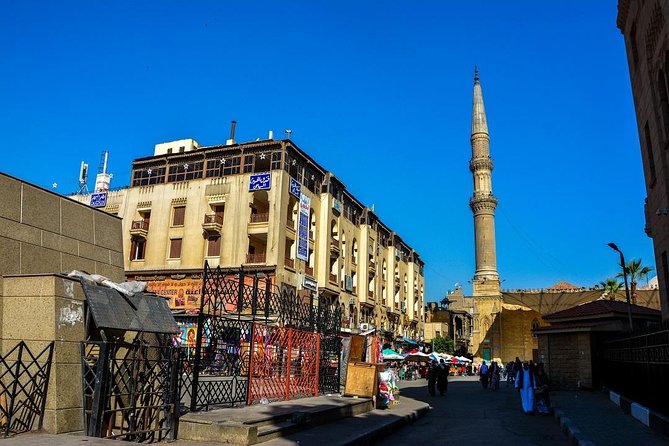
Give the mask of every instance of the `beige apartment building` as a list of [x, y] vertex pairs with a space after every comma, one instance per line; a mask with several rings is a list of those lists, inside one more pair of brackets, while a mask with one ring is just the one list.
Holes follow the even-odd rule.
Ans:
[[657, 1], [619, 0], [618, 7], [617, 25], [624, 36], [637, 121], [647, 195], [645, 206], [646, 232], [653, 240], [655, 259], [658, 270], [658, 278], [663, 320], [669, 320], [669, 146], [669, 4], [665, 1]]
[[[288, 287], [303, 295], [316, 293], [336, 298], [345, 309], [344, 330], [363, 331], [375, 328], [385, 331], [387, 336], [404, 336], [417, 341], [423, 334], [424, 300], [424, 263], [416, 252], [348, 191], [342, 181], [326, 170], [290, 140], [274, 140], [271, 136], [267, 140], [238, 144], [232, 138], [224, 145], [202, 147], [192, 138], [156, 145], [152, 156], [136, 159], [132, 165], [131, 185], [126, 189], [104, 192], [106, 200], [94, 200], [93, 204], [122, 218], [126, 275], [128, 279], [148, 281], [150, 289], [170, 298], [171, 308], [189, 311], [198, 307], [204, 262], [229, 270], [232, 275], [242, 267], [251, 274], [260, 273], [279, 287]], [[91, 203], [91, 195], [79, 195], [78, 200]]]

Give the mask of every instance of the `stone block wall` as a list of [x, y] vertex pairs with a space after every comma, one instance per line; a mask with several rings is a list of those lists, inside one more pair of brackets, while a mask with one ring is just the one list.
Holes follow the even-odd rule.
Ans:
[[552, 333], [538, 334], [539, 348], [539, 358], [545, 365], [546, 372], [550, 378], [552, 387], [556, 389], [566, 389], [593, 388], [592, 365], [592, 344], [589, 332], [576, 332], [574, 333]]
[[0, 295], [2, 288], [1, 276], [23, 274], [50, 274], [66, 272], [75, 269], [82, 270], [92, 274], [101, 274], [115, 281], [124, 281], [124, 275], [121, 219], [7, 175], [0, 173]]
[[62, 433], [82, 430], [82, 388], [80, 344], [85, 335], [84, 305], [85, 297], [79, 282], [60, 275], [37, 275], [33, 276], [5, 276], [4, 281], [4, 294], [2, 298], [1, 322], [4, 328], [2, 343], [0, 349], [4, 355], [23, 339], [33, 354], [37, 354], [52, 341], [55, 341], [53, 358], [46, 402], [44, 429], [50, 433]]

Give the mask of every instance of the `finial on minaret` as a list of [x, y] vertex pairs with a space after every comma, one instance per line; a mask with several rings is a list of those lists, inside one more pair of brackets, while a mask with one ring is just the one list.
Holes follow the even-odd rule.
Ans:
[[478, 67], [479, 66], [475, 65], [475, 69], [474, 80], [475, 83], [478, 83], [479, 81]]

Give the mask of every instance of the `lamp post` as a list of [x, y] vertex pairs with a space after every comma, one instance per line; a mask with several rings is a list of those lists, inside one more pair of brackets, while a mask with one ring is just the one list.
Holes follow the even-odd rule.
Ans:
[[607, 244], [613, 250], [618, 252], [620, 256], [620, 261], [623, 272], [624, 283], [626, 295], [626, 299], [628, 307], [628, 314], [629, 330], [632, 331], [633, 327], [631, 312], [631, 305], [628, 284], [626, 266], [623, 253], [617, 246], [616, 244], [611, 242]]

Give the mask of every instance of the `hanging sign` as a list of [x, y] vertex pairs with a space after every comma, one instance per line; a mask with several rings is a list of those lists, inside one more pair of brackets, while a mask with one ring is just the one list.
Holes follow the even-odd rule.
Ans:
[[263, 173], [259, 174], [254, 174], [250, 176], [249, 191], [264, 190], [269, 190], [271, 187], [271, 173]]
[[310, 204], [310, 200], [308, 196], [301, 193], [299, 210], [297, 250], [296, 257], [301, 260], [308, 261], [308, 242], [309, 224]]
[[298, 198], [299, 200], [301, 197], [301, 185], [298, 181], [291, 177], [290, 179], [289, 192], [292, 195]]

